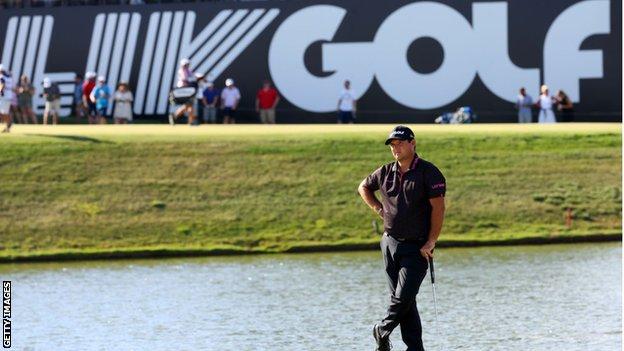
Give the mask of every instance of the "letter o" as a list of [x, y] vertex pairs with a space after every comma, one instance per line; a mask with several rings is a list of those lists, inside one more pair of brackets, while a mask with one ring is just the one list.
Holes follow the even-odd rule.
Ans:
[[[448, 6], [432, 2], [420, 2], [403, 6], [387, 17], [380, 27], [374, 40], [378, 58], [375, 72], [378, 81], [386, 93], [396, 101], [408, 107], [420, 109], [433, 109], [449, 104], [461, 96], [471, 85], [476, 74], [476, 65], [473, 55], [473, 34], [471, 25], [460, 13]], [[407, 51], [412, 41], [422, 37], [431, 37], [440, 43], [444, 51], [443, 64], [433, 73], [422, 74], [414, 71], [410, 66], [407, 59]]]

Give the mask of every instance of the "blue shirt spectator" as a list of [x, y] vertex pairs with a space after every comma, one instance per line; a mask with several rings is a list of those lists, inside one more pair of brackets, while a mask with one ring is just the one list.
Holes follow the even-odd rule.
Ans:
[[96, 107], [99, 111], [99, 109], [104, 109], [108, 107], [109, 99], [111, 95], [111, 92], [109, 87], [105, 85], [99, 85], [101, 86], [97, 86], [93, 91], [92, 94], [95, 98]]
[[81, 76], [77, 76], [75, 80], [74, 97], [74, 104], [81, 104], [82, 102], [82, 97], [83, 91], [82, 89], [83, 81]]
[[203, 92], [203, 97], [205, 100], [206, 104], [210, 105], [214, 103], [216, 99], [220, 96], [220, 94], [219, 90], [209, 85]]

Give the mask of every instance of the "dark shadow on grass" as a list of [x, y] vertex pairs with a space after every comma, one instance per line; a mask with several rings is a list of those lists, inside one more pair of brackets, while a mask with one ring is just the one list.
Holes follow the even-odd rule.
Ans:
[[113, 144], [111, 143], [113, 142], [84, 136], [70, 135], [58, 135], [38, 134], [24, 134], [28, 136], [48, 137], [61, 139], [74, 141], [81, 142], [98, 143]]

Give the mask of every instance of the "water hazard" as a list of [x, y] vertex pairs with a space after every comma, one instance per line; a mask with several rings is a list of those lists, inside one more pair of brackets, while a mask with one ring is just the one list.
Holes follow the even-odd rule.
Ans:
[[[388, 298], [380, 252], [357, 252], [208, 258], [0, 265], [0, 278], [13, 282], [13, 350], [298, 350], [374, 350], [371, 327], [383, 315]], [[621, 350], [621, 243], [456, 249], [438, 249], [436, 270], [439, 319], [436, 325], [429, 276], [423, 284], [417, 299], [424, 328], [423, 337], [427, 350]], [[404, 349], [398, 328], [391, 337], [396, 350]]]

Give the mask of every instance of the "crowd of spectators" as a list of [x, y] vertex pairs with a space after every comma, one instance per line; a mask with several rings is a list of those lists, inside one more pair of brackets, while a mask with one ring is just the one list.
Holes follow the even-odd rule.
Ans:
[[[536, 101], [527, 93], [524, 87], [520, 88], [517, 98], [515, 106], [518, 111], [518, 123], [533, 123], [533, 109], [538, 110], [538, 116], [537, 123], [573, 122], [574, 118], [574, 110], [572, 101], [563, 90], [558, 90], [554, 96], [550, 94], [547, 84], [540, 87], [540, 96]], [[556, 109], [557, 114], [554, 113]]]
[[[184, 117], [189, 125], [210, 124], [218, 123], [231, 124], [236, 123], [241, 98], [242, 94], [232, 78], [226, 78], [222, 89], [210, 78], [192, 71], [189, 59], [181, 59], [176, 86], [170, 93], [170, 108], [169, 123], [173, 124]], [[93, 72], [87, 72], [84, 77], [76, 75], [72, 111], [78, 124], [85, 117], [89, 124], [107, 124], [107, 117], [115, 124], [131, 123], [133, 119], [133, 105], [134, 97], [128, 82], [121, 82], [113, 89], [107, 85], [106, 77]], [[0, 63], [0, 122], [5, 124], [4, 132], [8, 132], [13, 122], [24, 124], [38, 123], [33, 107], [33, 99], [38, 89], [34, 87], [27, 76], [20, 76], [16, 85], [11, 74]], [[574, 116], [574, 108], [571, 100], [564, 91], [558, 90], [555, 95], [550, 95], [547, 85], [541, 85], [540, 96], [535, 100], [527, 93], [525, 88], [520, 88], [515, 106], [518, 112], [518, 123], [533, 123], [533, 110], [538, 112], [537, 123], [573, 122]], [[277, 124], [276, 108], [280, 101], [280, 94], [268, 79], [263, 81], [255, 96], [255, 110], [258, 122], [265, 124]], [[61, 91], [58, 84], [46, 76], [43, 81], [39, 95], [44, 101], [42, 124], [58, 124], [61, 107]], [[350, 81], [346, 80], [337, 96], [337, 123], [354, 123], [356, 119], [357, 98], [352, 89]], [[174, 98], [176, 90], [184, 90], [181, 96]]]

